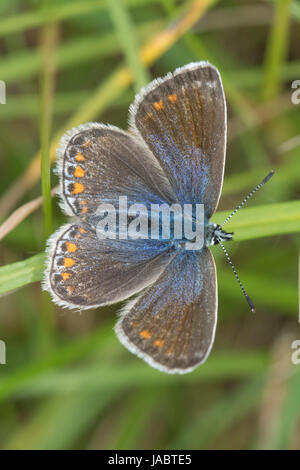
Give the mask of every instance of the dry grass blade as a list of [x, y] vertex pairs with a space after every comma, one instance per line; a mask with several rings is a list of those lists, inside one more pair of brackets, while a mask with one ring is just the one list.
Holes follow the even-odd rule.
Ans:
[[[19, 224], [27, 217], [41, 206], [44, 198], [40, 196], [21, 206], [12, 213], [5, 221], [0, 227], [0, 241], [9, 233]], [[56, 193], [59, 187], [58, 185], [51, 190], [51, 196], [53, 197]]]
[[289, 331], [284, 331], [280, 337], [276, 341], [274, 345], [271, 357], [272, 361], [270, 366], [267, 380], [265, 384], [262, 400], [259, 418], [259, 441], [262, 449], [272, 449], [276, 448], [276, 443], [281, 410], [287, 393], [288, 381], [291, 376], [295, 371], [290, 360], [291, 349], [290, 346], [294, 338], [293, 334]]

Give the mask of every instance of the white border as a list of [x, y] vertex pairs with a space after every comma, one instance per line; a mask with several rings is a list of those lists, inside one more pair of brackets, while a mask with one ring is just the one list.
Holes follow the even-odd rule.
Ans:
[[[147, 145], [136, 126], [135, 121], [135, 116], [139, 106], [147, 94], [153, 91], [160, 85], [170, 79], [187, 71], [197, 70], [199, 68], [205, 68], [207, 67], [213, 69], [216, 73], [219, 79], [223, 98], [224, 108], [224, 150], [222, 172], [222, 179], [215, 209], [215, 211], [218, 206], [222, 190], [224, 178], [226, 156], [227, 140], [227, 109], [224, 89], [220, 73], [216, 67], [207, 61], [201, 61], [197, 62], [192, 62], [182, 67], [176, 68], [174, 72], [169, 72], [163, 77], [159, 77], [150, 82], [149, 84], [142, 88], [135, 98], [134, 102], [130, 105], [129, 112], [129, 127], [144, 143], [144, 145]], [[212, 217], [214, 213], [210, 216]]]
[[94, 128], [101, 129], [108, 129], [122, 134], [130, 138], [134, 138], [129, 132], [112, 125], [94, 122], [90, 122], [74, 127], [64, 133], [59, 142], [56, 151], [56, 167], [54, 171], [59, 177], [59, 190], [57, 193], [60, 199], [59, 201], [59, 205], [63, 212], [64, 213], [69, 216], [77, 216], [72, 210], [67, 202], [66, 197], [63, 193], [63, 168], [64, 156], [65, 152], [70, 140], [77, 134], [85, 130], [94, 129]]
[[[174, 259], [175, 253], [169, 253], [169, 257], [166, 261], [166, 264], [156, 268], [153, 272], [152, 280], [149, 281], [141, 285], [138, 291], [130, 293], [113, 301], [111, 301], [85, 306], [75, 304], [62, 299], [56, 294], [51, 285], [50, 279], [51, 269], [54, 258], [55, 251], [58, 241], [62, 234], [69, 230], [73, 226], [77, 223], [80, 225], [80, 219], [72, 223], [65, 224], [52, 234], [47, 241], [46, 248], [46, 260], [43, 280], [41, 281], [42, 285], [42, 289], [49, 292], [54, 302], [61, 307], [70, 309], [80, 311], [116, 304], [136, 295], [155, 283], [155, 282], [164, 271], [169, 263]], [[162, 256], [165, 252], [161, 251], [158, 256]], [[153, 261], [155, 259], [150, 257], [149, 262]]]
[[119, 313], [119, 319], [114, 328], [116, 334], [118, 339], [129, 351], [137, 356], [154, 368], [162, 372], [170, 374], [184, 374], [192, 371], [205, 362], [209, 355], [214, 344], [218, 315], [218, 294], [217, 273], [214, 258], [209, 248], [207, 248], [210, 256], [215, 277], [215, 293], [216, 305], [214, 315], [214, 322], [211, 340], [209, 347], [203, 359], [193, 366], [185, 369], [174, 368], [174, 369], [169, 368], [157, 362], [150, 356], [137, 347], [136, 345], [129, 340], [122, 327], [123, 318], [127, 315], [134, 306], [144, 294], [144, 292], [138, 295], [135, 299], [131, 300], [123, 307]]
[[63, 308], [74, 309], [82, 310], [87, 308], [74, 305], [64, 301], [58, 296], [56, 294], [52, 288], [50, 281], [50, 276], [52, 263], [54, 258], [55, 248], [58, 240], [62, 234], [71, 228], [74, 224], [69, 223], [62, 226], [51, 235], [47, 241], [46, 248], [46, 258], [45, 265], [44, 276], [41, 282], [43, 290], [49, 292], [54, 303], [58, 305]]

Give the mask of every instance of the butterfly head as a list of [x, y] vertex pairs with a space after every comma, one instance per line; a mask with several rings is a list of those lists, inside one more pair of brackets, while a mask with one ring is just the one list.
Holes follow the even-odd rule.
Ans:
[[209, 223], [206, 229], [205, 242], [206, 246], [215, 245], [219, 244], [220, 242], [232, 240], [234, 232], [227, 232], [223, 230], [221, 226], [217, 224]]

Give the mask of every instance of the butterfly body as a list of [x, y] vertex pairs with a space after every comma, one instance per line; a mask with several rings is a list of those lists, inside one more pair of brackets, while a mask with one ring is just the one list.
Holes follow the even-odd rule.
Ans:
[[[157, 369], [170, 373], [186, 373], [205, 361], [213, 344], [217, 320], [217, 282], [215, 264], [209, 246], [231, 239], [232, 235], [210, 221], [217, 207], [223, 183], [226, 143], [226, 105], [221, 78], [216, 68], [207, 62], [190, 63], [161, 79], [156, 79], [140, 92], [130, 110], [130, 132], [97, 123], [89, 123], [72, 130], [63, 137], [58, 152], [58, 172], [60, 179], [61, 208], [74, 219], [58, 230], [49, 240], [48, 259], [44, 285], [58, 304], [65, 307], [84, 309], [116, 303], [135, 295], [122, 310], [115, 331], [122, 344]], [[193, 206], [188, 219], [194, 226], [201, 220], [204, 235], [202, 244], [195, 245], [187, 236], [178, 234], [175, 229], [176, 216], [171, 216], [171, 227], [167, 238], [159, 226], [155, 237], [149, 237], [152, 219], [149, 215], [150, 207], [165, 205]], [[99, 207], [102, 203], [108, 209], [118, 207], [111, 223], [119, 232], [119, 236], [99, 237], [106, 234], [98, 230], [105, 217], [105, 211], [99, 215]], [[128, 235], [135, 221], [130, 212], [133, 207], [141, 207], [141, 203], [148, 215], [142, 230], [143, 237], [135, 238]], [[203, 206], [202, 219], [193, 210], [198, 204]]]

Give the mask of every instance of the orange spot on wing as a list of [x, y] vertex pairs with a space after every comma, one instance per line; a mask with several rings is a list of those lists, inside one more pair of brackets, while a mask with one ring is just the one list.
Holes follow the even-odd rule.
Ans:
[[164, 341], [160, 339], [156, 340], [153, 342], [154, 345], [160, 348], [164, 345]]
[[66, 241], [67, 251], [70, 253], [75, 252], [78, 248], [78, 246], [74, 243], [73, 243]]
[[174, 350], [171, 346], [171, 348], [167, 349], [166, 352], [167, 355], [173, 355], [174, 354]]
[[164, 107], [163, 101], [161, 99], [160, 101], [154, 102], [153, 105], [156, 110], [158, 110], [158, 111], [163, 109]]
[[84, 228], [80, 227], [78, 229], [80, 233], [86, 233], [86, 230]]
[[74, 289], [74, 287], [72, 286], [67, 286], [68, 293], [71, 295], [73, 293]]
[[151, 112], [147, 112], [145, 116], [144, 115], [144, 120], [151, 119], [153, 115], [152, 114]]
[[75, 182], [74, 184], [74, 188], [72, 192], [72, 194], [78, 194], [84, 191], [85, 188], [83, 184]]
[[143, 330], [139, 333], [141, 337], [145, 339], [149, 339], [151, 337], [151, 333], [150, 332], [146, 330]]
[[[88, 210], [88, 208], [87, 207], [83, 207], [80, 212], [80, 214], [85, 214]], [[87, 202], [85, 201], [80, 201], [80, 203], [82, 206], [86, 206]]]
[[75, 169], [74, 174], [75, 177], [79, 177], [79, 178], [84, 176], [85, 175], [85, 171], [86, 170], [82, 169], [78, 164]]
[[61, 276], [63, 279], [64, 280], [70, 279], [68, 278], [72, 275], [70, 273], [64, 272], [61, 274]]
[[175, 94], [170, 94], [169, 96], [168, 94], [168, 99], [171, 103], [175, 103], [177, 100], [177, 95]]
[[75, 157], [75, 160], [80, 161], [84, 161], [85, 159], [85, 157], [79, 152], [78, 152]]
[[65, 257], [64, 260], [64, 267], [72, 267], [75, 263], [76, 265], [76, 261], [74, 259], [67, 257]]

